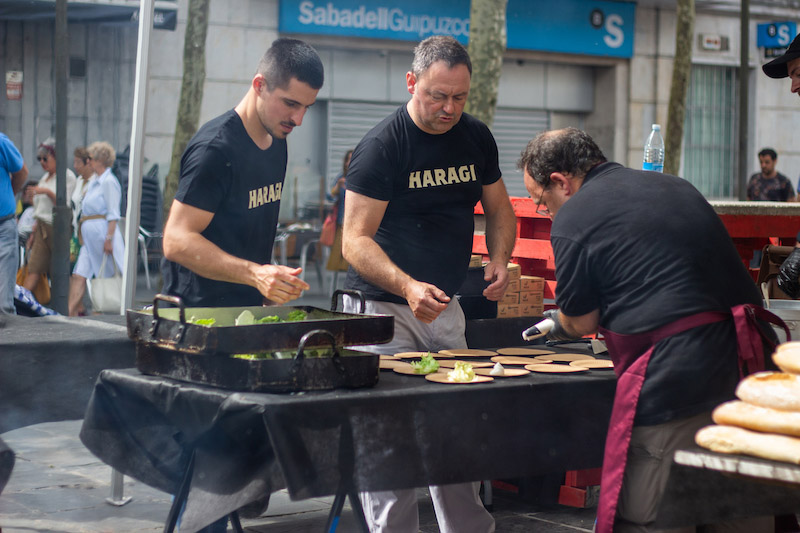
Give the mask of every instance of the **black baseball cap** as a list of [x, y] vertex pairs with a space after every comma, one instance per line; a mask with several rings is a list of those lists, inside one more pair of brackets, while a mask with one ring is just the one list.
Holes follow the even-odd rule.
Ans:
[[800, 34], [794, 38], [794, 39], [784, 54], [763, 65], [762, 68], [763, 72], [769, 77], [777, 79], [788, 77], [788, 70], [787, 63], [792, 60], [800, 58]]

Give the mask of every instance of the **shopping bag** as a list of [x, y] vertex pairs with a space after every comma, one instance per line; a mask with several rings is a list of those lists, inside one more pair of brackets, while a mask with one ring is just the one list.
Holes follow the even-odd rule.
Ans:
[[335, 239], [337, 214], [338, 208], [336, 206], [324, 220], [320, 234], [319, 243], [324, 246], [332, 246]]
[[[49, 280], [47, 274], [42, 274], [38, 283], [32, 293], [37, 302], [43, 305], [45, 305], [49, 303], [51, 299], [51, 293]], [[24, 265], [18, 269], [16, 280], [16, 284], [20, 286], [24, 286], [24, 281], [28, 273], [27, 265]]]
[[[104, 313], [119, 313], [120, 311], [122, 292], [122, 277], [120, 272], [116, 268], [115, 262], [112, 257], [111, 261], [114, 272], [112, 276], [108, 277], [96, 277], [91, 280], [90, 297], [94, 311]], [[106, 262], [110, 254], [104, 254], [99, 272], [100, 275], [105, 272]]]

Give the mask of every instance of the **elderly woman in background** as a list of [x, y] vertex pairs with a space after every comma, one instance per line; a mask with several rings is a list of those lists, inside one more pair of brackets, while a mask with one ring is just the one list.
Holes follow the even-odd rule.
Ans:
[[[53, 227], [53, 207], [56, 202], [56, 164], [55, 139], [49, 138], [38, 146], [37, 158], [45, 172], [36, 186], [32, 187], [34, 226], [27, 244], [29, 250], [27, 264], [28, 273], [23, 283], [24, 287], [33, 292], [43, 276], [49, 274], [53, 245], [54, 232]], [[67, 168], [66, 173], [66, 190], [67, 198], [71, 198], [76, 182], [76, 178], [73, 172]]]
[[[121, 271], [124, 253], [124, 243], [118, 223], [120, 215], [121, 188], [118, 180], [110, 169], [115, 159], [115, 151], [108, 142], [95, 142], [88, 147], [89, 163], [97, 177], [89, 182], [82, 204], [78, 231], [82, 244], [70, 282], [69, 301], [69, 316], [77, 316], [86, 313], [82, 303], [86, 288], [86, 280], [93, 277], [107, 277], [113, 275], [115, 268]], [[106, 261], [105, 272], [100, 272], [103, 256], [110, 253], [112, 261]]]
[[72, 218], [72, 224], [73, 234], [70, 243], [70, 261], [73, 265], [77, 260], [77, 256], [80, 249], [80, 241], [78, 237], [79, 218], [80, 218], [82, 202], [91, 179], [97, 177], [90, 163], [91, 159], [89, 155], [88, 150], [84, 147], [77, 147], [74, 151], [73, 166], [78, 175], [77, 183], [71, 196]]

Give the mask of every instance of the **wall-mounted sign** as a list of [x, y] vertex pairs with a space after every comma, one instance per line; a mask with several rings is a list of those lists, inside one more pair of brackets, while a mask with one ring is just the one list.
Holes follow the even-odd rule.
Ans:
[[[400, 40], [416, 42], [432, 35], [450, 35], [464, 44], [468, 43], [470, 6], [470, 0], [406, 0], [401, 3], [389, 0], [366, 2], [362, 0], [280, 0], [279, 31], [289, 33], [317, 34]], [[635, 3], [601, 0], [563, 0], [556, 3], [522, 0], [507, 0], [507, 48], [516, 49], [622, 57], [632, 57], [635, 16]]]
[[757, 25], [757, 46], [761, 48], [774, 49], [783, 49], [789, 46], [794, 37], [797, 35], [796, 22], [786, 21], [784, 22], [776, 22]]
[[6, 71], [6, 96], [8, 100], [21, 100], [23, 93], [23, 71]]
[[717, 34], [702, 33], [698, 36], [699, 46], [700, 49], [706, 51], [725, 51], [729, 50], [729, 41], [728, 37]]

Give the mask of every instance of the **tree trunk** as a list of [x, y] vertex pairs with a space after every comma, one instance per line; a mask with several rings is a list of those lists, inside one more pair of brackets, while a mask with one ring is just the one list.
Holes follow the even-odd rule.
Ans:
[[686, 100], [691, 72], [692, 45], [694, 38], [695, 0], [677, 0], [676, 41], [676, 46], [668, 109], [667, 124], [665, 135], [665, 162], [664, 171], [669, 174], [677, 175], [680, 167], [683, 134], [686, 112]]
[[470, 92], [465, 110], [486, 124], [491, 127], [493, 123], [497, 103], [498, 85], [502, 69], [503, 56], [506, 49], [506, 12], [507, 0], [471, 0], [469, 50], [473, 68]]
[[180, 170], [181, 157], [190, 139], [197, 131], [203, 94], [205, 75], [205, 50], [210, 0], [189, 0], [187, 25], [184, 44], [182, 84], [169, 172], [166, 177], [163, 197], [164, 217], [165, 222], [176, 192]]

